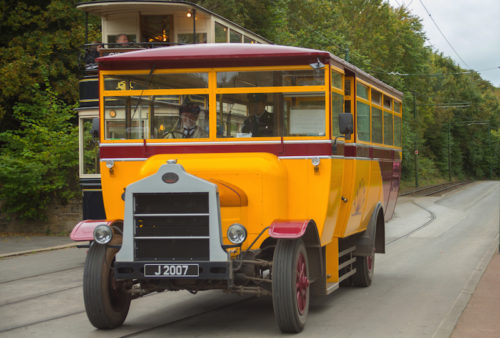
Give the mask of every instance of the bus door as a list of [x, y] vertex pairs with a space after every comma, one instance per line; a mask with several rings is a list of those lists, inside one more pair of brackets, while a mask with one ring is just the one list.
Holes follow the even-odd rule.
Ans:
[[344, 112], [353, 114], [354, 132], [350, 137], [350, 139], [346, 137], [343, 149], [342, 159], [343, 171], [342, 180], [339, 212], [335, 234], [338, 237], [344, 237], [349, 233], [348, 224], [352, 222], [352, 216], [356, 216], [357, 210], [353, 210], [354, 207], [357, 207], [354, 203], [356, 184], [360, 184], [356, 177], [357, 168], [356, 151], [356, 128], [355, 105], [355, 77], [346, 75], [344, 81]]

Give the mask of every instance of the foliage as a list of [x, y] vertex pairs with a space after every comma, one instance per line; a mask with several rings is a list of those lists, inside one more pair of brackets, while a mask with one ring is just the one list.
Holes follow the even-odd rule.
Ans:
[[19, 128], [19, 126], [12, 116], [13, 106], [19, 103], [34, 103], [30, 88], [35, 84], [44, 82], [43, 77], [46, 76], [54, 91], [65, 103], [72, 104], [78, 100], [78, 81], [81, 76], [80, 67], [80, 62], [81, 47], [84, 42], [84, 13], [76, 9], [73, 0], [22, 0], [14, 1], [0, 0], [0, 88], [2, 88], [0, 98], [0, 131]]
[[[422, 179], [433, 177], [447, 178], [449, 171], [453, 177], [496, 178], [500, 177], [500, 90], [481, 78], [477, 73], [460, 68], [455, 62], [425, 45], [426, 39], [420, 19], [414, 16], [404, 7], [394, 8], [382, 0], [193, 0], [198, 4], [278, 44], [298, 46], [326, 50], [348, 61], [404, 93], [403, 158], [403, 179], [413, 180], [417, 156], [419, 172]], [[4, 209], [33, 219], [43, 215], [44, 207], [51, 198], [66, 199], [73, 194], [77, 185], [77, 142], [75, 114], [70, 109], [78, 99], [78, 80], [82, 75], [80, 65], [81, 47], [84, 42], [84, 13], [76, 8], [73, 0], [0, 0], [0, 200], [4, 200]], [[90, 17], [89, 41], [99, 41], [99, 18]], [[91, 158], [86, 158], [85, 163], [91, 164]], [[419, 155], [414, 154], [414, 149], [419, 149]]]
[[78, 154], [75, 150], [78, 146], [78, 129], [70, 121], [75, 115], [74, 107], [66, 105], [62, 100], [58, 98], [53, 89], [46, 83], [46, 89], [42, 90], [39, 85], [35, 84], [30, 92], [37, 104], [18, 103], [13, 108], [13, 118], [21, 125], [20, 129], [0, 133], [0, 140], [3, 144], [0, 159], [0, 200], [4, 201], [3, 211], [27, 219], [43, 219], [45, 215], [45, 209], [48, 203], [54, 199], [64, 202], [75, 195], [79, 191], [75, 188], [78, 160]]

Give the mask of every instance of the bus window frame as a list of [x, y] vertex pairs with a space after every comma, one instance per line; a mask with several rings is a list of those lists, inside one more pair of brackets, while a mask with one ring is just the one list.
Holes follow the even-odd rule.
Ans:
[[[356, 84], [354, 87], [356, 90], [355, 96], [356, 109], [356, 113], [354, 118], [355, 122], [355, 128], [356, 142], [361, 144], [374, 145], [381, 148], [402, 149], [402, 140], [400, 142], [401, 146], [396, 146], [394, 140], [395, 136], [394, 130], [395, 116], [400, 117], [402, 122], [402, 100], [400, 100], [383, 89], [374, 85], [371, 83], [362, 79], [355, 78]], [[383, 121], [384, 112], [390, 112], [393, 116], [392, 120], [393, 124], [393, 140], [392, 145], [388, 145], [384, 144], [384, 120], [382, 126], [382, 143], [374, 142], [373, 141], [372, 124], [372, 105], [382, 111], [382, 119]], [[366, 141], [358, 139], [357, 112], [357, 102], [359, 101], [370, 106], [370, 112], [369, 116], [370, 120], [370, 141]], [[368, 87], [368, 99], [357, 96], [357, 82], [358, 82], [367, 87]], [[372, 89], [382, 94], [381, 104], [376, 104], [372, 102], [371, 93]], [[392, 105], [391, 109], [384, 107], [383, 97], [385, 96], [392, 99]], [[400, 112], [395, 112], [395, 103], [399, 103]], [[402, 126], [401, 128], [401, 136], [402, 134]]]
[[[329, 111], [330, 109], [330, 136], [332, 139], [335, 138], [343, 139], [345, 142], [345, 135], [339, 133], [339, 135], [334, 135], [334, 123], [339, 124], [338, 119], [334, 119], [333, 106], [333, 93], [341, 95], [342, 99], [342, 110], [340, 113], [345, 113], [345, 101], [346, 97], [345, 92], [345, 80], [346, 76], [344, 70], [332, 64], [330, 64], [330, 106]], [[341, 88], [335, 87], [333, 84], [333, 74], [334, 72], [341, 75]]]
[[[321, 140], [330, 139], [331, 131], [330, 125], [331, 121], [330, 86], [330, 66], [326, 66], [322, 69], [324, 80], [324, 85], [300, 86], [252, 87], [217, 88], [217, 72], [252, 71], [310, 70], [310, 65], [295, 65], [293, 66], [276, 66], [242, 67], [201, 68], [177, 69], [163, 69], [155, 70], [154, 74], [169, 73], [193, 73], [208, 72], [208, 88], [170, 89], [136, 90], [104, 90], [104, 76], [109, 75], [142, 74], [148, 74], [150, 70], [137, 70], [103, 71], [99, 72], [100, 86], [100, 102], [101, 130], [104, 130], [104, 97], [111, 96], [126, 96], [135, 95], [139, 96], [166, 95], [193, 95], [198, 94], [209, 95], [209, 112], [216, 112], [217, 95], [221, 94], [278, 93], [320, 93], [324, 95], [325, 133], [320, 136], [277, 136], [252, 138], [248, 137], [236, 138], [221, 138], [216, 136], [217, 124], [217, 116], [209, 118], [209, 138], [187, 140], [183, 139], [169, 139], [168, 143], [209, 142], [261, 141], [280, 140], [301, 140], [308, 139]], [[167, 142], [162, 139], [129, 139], [113, 140], [105, 139], [105, 134], [101, 133], [101, 143], [117, 143], [140, 144], [146, 140], [150, 144]]]

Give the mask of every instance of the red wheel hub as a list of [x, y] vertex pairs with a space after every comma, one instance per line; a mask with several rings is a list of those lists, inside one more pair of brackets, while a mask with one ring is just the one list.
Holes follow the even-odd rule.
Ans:
[[302, 253], [298, 257], [297, 265], [296, 282], [296, 291], [297, 305], [299, 313], [302, 315], [306, 307], [308, 294], [307, 292], [309, 285], [309, 280], [307, 276], [307, 268], [306, 264], [305, 259]]

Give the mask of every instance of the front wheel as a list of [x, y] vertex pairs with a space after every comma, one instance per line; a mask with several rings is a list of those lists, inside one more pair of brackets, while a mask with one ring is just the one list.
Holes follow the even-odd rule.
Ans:
[[272, 292], [274, 312], [277, 323], [282, 332], [293, 333], [297, 333], [303, 330], [308, 315], [310, 295], [309, 294], [310, 289], [308, 257], [304, 243], [301, 239], [295, 240], [279, 239], [274, 254], [272, 276]]
[[92, 325], [99, 329], [112, 329], [118, 327], [124, 322], [129, 310], [131, 300], [122, 283], [116, 281], [114, 277], [113, 266], [114, 259], [117, 249], [112, 248], [94, 243], [92, 243], [88, 252], [85, 263], [83, 281], [84, 302], [87, 315]]

